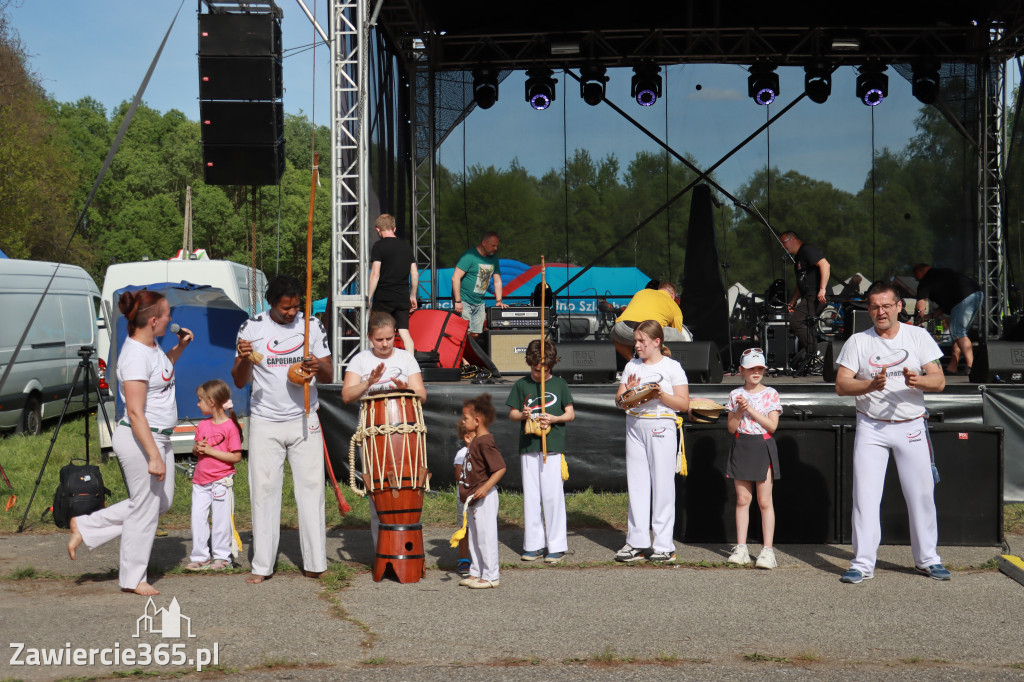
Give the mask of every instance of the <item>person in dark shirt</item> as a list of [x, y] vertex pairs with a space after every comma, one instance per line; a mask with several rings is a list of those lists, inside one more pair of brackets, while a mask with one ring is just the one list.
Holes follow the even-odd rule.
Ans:
[[505, 462], [488, 428], [495, 420], [496, 412], [490, 394], [485, 394], [464, 401], [462, 413], [462, 423], [465, 429], [475, 433], [464, 462], [458, 486], [460, 502], [469, 503], [467, 524], [471, 562], [468, 577], [460, 581], [458, 585], [476, 589], [499, 587], [499, 555], [497, 525], [499, 500], [496, 485], [506, 472]]
[[823, 309], [828, 300], [826, 290], [830, 275], [830, 265], [820, 248], [803, 242], [794, 231], [785, 231], [779, 237], [784, 247], [795, 259], [796, 286], [788, 305], [791, 312], [790, 327], [801, 342], [802, 347], [810, 354], [815, 349], [816, 335], [811, 318], [816, 317]]
[[380, 238], [372, 247], [370, 256], [371, 266], [368, 295], [372, 312], [387, 312], [396, 319], [398, 333], [406, 350], [413, 354], [415, 350], [413, 340], [409, 332], [409, 315], [417, 308], [418, 270], [410, 244], [395, 236], [396, 224], [394, 217], [388, 214], [383, 214], [376, 220], [375, 227]]
[[913, 267], [914, 278], [918, 280], [917, 300], [915, 308], [917, 318], [922, 320], [927, 312], [927, 301], [930, 300], [950, 316], [950, 335], [954, 342], [951, 361], [945, 370], [952, 375], [957, 372], [961, 355], [965, 362], [968, 375], [973, 364], [973, 345], [968, 336], [968, 331], [983, 300], [983, 295], [980, 285], [975, 281], [958, 272], [948, 268], [934, 268], [924, 263], [919, 263]]

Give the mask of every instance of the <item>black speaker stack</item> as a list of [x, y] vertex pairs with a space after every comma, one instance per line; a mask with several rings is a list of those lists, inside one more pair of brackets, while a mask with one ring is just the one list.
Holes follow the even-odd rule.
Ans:
[[285, 167], [282, 68], [282, 49], [280, 15], [276, 13], [220, 13], [199, 14], [199, 39], [200, 118], [205, 183], [212, 185], [279, 185]]

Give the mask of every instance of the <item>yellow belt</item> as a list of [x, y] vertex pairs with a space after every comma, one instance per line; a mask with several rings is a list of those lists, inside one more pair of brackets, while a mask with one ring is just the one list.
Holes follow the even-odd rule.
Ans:
[[649, 413], [635, 412], [631, 410], [627, 410], [627, 415], [637, 418], [645, 418], [650, 419], [663, 418], [672, 419], [676, 424], [679, 434], [678, 443], [679, 443], [676, 473], [683, 476], [687, 476], [688, 472], [685, 454], [683, 423], [683, 418], [677, 413]]

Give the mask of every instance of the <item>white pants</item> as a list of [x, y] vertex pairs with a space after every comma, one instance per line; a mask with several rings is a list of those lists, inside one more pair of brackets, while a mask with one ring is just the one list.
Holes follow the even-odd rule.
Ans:
[[[232, 541], [230, 491], [222, 482], [215, 481], [205, 484], [192, 484], [192, 503], [191, 528], [193, 545], [190, 560], [194, 562], [205, 562], [211, 558], [232, 561], [231, 545]], [[212, 510], [212, 535], [209, 519]], [[212, 537], [212, 548], [210, 544]]]
[[562, 453], [549, 453], [545, 463], [542, 452], [533, 452], [521, 455], [521, 473], [524, 503], [524, 537], [523, 550], [528, 551], [537, 551], [546, 547], [549, 553], [567, 551], [566, 513], [563, 483], [561, 476]]
[[160, 481], [148, 472], [148, 457], [128, 426], [117, 425], [112, 437], [112, 445], [124, 475], [130, 498], [85, 516], [76, 516], [76, 524], [86, 546], [91, 550], [115, 538], [120, 537], [119, 584], [121, 588], [133, 590], [141, 583], [148, 582], [147, 569], [160, 515], [170, 509], [174, 493], [174, 458], [169, 436], [153, 433], [154, 441], [162, 453], [166, 471], [164, 480]]
[[470, 576], [489, 581], [499, 580], [499, 555], [497, 525], [497, 517], [499, 505], [498, 491], [493, 487], [479, 503], [474, 499], [469, 507], [467, 523], [469, 548], [471, 561]]
[[677, 429], [674, 419], [642, 418], [627, 416], [626, 463], [628, 498], [629, 509], [627, 543], [635, 548], [642, 549], [651, 546], [651, 532], [653, 528], [653, 551], [658, 552], [675, 552], [673, 535], [675, 516], [675, 472], [678, 452]]
[[253, 546], [252, 574], [265, 576], [273, 574], [279, 547], [281, 501], [285, 458], [292, 472], [295, 499], [297, 508], [303, 569], [312, 572], [326, 571], [325, 481], [323, 439], [318, 417], [315, 413], [286, 422], [272, 422], [250, 417], [249, 485], [252, 505]]
[[914, 561], [917, 567], [925, 567], [941, 562], [937, 552], [937, 520], [934, 499], [934, 481], [931, 468], [932, 452], [926, 421], [923, 417], [909, 422], [893, 423], [871, 419], [865, 415], [858, 414], [854, 449], [852, 535], [854, 558], [850, 566], [868, 576], [873, 575], [881, 537], [880, 506], [890, 448], [897, 466], [902, 491], [907, 504]]

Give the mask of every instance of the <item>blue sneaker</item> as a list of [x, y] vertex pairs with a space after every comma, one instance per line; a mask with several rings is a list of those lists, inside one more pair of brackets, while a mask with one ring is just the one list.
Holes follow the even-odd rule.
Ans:
[[545, 556], [545, 552], [543, 548], [539, 550], [528, 551], [524, 551], [521, 555], [521, 559], [524, 561], [534, 561], [541, 558]]
[[924, 568], [920, 567], [916, 567], [916, 570], [931, 578], [942, 581], [946, 581], [951, 579], [951, 572], [940, 563], [937, 563]]
[[457, 570], [458, 574], [463, 577], [468, 577], [469, 575], [471, 564], [471, 559], [466, 559], [460, 558], [458, 561]]
[[843, 583], [854, 584], [858, 584], [865, 580], [872, 579], [874, 575], [866, 575], [856, 569], [851, 568], [844, 572], [840, 580]]
[[552, 564], [558, 563], [563, 560], [566, 552], [554, 552], [546, 555], [544, 558], [545, 563]]

